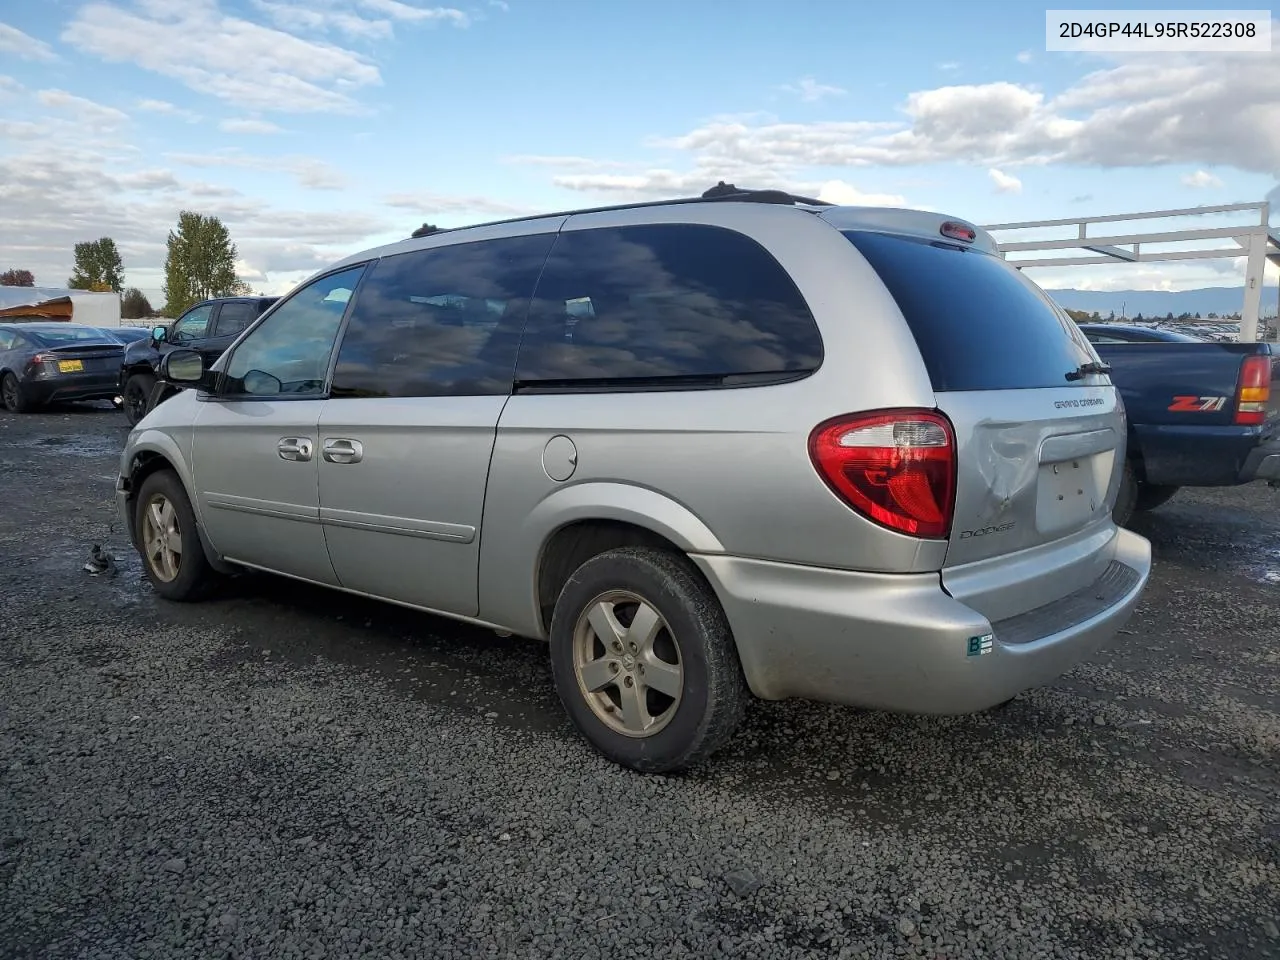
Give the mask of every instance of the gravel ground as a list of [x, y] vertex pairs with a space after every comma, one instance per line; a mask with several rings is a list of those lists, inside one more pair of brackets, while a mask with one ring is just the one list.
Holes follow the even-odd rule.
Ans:
[[[5, 958], [668, 957], [1280, 957], [1280, 493], [1263, 487], [1187, 492], [1141, 522], [1159, 562], [1142, 609], [1109, 653], [995, 714], [955, 719], [905, 718], [802, 703], [756, 704], [738, 741], [711, 766], [683, 778], [643, 778], [600, 761], [570, 731], [556, 701], [541, 646], [267, 577], [244, 580], [230, 596], [197, 607], [163, 604], [150, 592], [111, 511], [115, 455], [126, 433], [120, 413], [89, 408], [18, 417], [0, 413], [0, 952]], [[80, 569], [95, 542], [121, 558], [117, 575], [92, 577]]]

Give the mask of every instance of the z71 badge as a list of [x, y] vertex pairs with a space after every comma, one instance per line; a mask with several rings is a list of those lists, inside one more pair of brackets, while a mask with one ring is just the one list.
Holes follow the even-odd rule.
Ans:
[[1167, 410], [1171, 412], [1212, 412], [1224, 410], [1229, 398], [1221, 396], [1175, 396], [1172, 403]]

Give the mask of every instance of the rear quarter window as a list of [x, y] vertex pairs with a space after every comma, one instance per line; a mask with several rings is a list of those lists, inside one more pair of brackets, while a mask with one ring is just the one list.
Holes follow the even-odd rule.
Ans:
[[996, 256], [928, 240], [862, 231], [845, 231], [846, 236], [877, 272], [901, 310], [919, 348], [935, 391], [948, 392], [1073, 386], [1066, 375], [1096, 358], [1084, 335], [1066, 314], [1056, 309], [1046, 295], [1014, 267]]
[[517, 380], [526, 385], [605, 382], [610, 390], [648, 383], [661, 390], [679, 384], [728, 386], [804, 376], [821, 366], [823, 351], [822, 339], [809, 307], [788, 273], [767, 250], [748, 236], [720, 227], [690, 224], [656, 224], [562, 232], [557, 238], [539, 280], [518, 359]]

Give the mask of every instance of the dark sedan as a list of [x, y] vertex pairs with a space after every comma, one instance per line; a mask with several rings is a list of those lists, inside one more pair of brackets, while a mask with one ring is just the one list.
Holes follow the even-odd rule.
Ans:
[[6, 409], [16, 413], [30, 412], [55, 402], [115, 399], [118, 395], [118, 375], [125, 348], [121, 340], [98, 328], [69, 322], [0, 324], [0, 396]]

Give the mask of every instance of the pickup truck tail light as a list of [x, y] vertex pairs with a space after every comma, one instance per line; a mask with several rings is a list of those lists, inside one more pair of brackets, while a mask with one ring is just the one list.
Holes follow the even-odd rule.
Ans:
[[950, 422], [937, 411], [921, 409], [898, 409], [835, 417], [816, 426], [809, 437], [809, 452], [813, 466], [835, 495], [858, 513], [887, 528], [915, 537], [944, 539], [949, 536], [954, 508], [957, 466], [954, 433]]
[[1239, 377], [1236, 401], [1235, 423], [1239, 425], [1259, 425], [1265, 423], [1270, 395], [1271, 369], [1272, 365], [1270, 356], [1250, 356], [1243, 360]]

